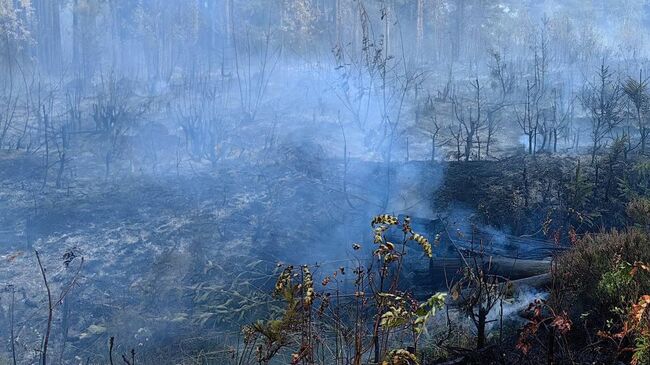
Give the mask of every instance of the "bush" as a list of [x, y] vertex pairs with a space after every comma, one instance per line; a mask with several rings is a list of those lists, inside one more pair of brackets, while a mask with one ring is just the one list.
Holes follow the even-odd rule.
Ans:
[[[638, 288], [632, 288], [637, 282], [628, 276], [634, 262], [650, 262], [650, 236], [646, 230], [639, 228], [629, 228], [622, 231], [614, 230], [597, 234], [589, 234], [578, 240], [572, 248], [558, 260], [558, 267], [559, 273], [581, 301], [588, 309], [608, 312], [614, 306], [621, 307], [623, 300], [629, 300], [630, 291]], [[639, 283], [639, 289], [644, 292], [650, 292], [650, 281]]]
[[[592, 329], [604, 343], [611, 346], [599, 347], [604, 350], [601, 354], [611, 358], [628, 360], [632, 364], [647, 364], [650, 356], [650, 290], [650, 232], [642, 227], [637, 226], [624, 230], [588, 235], [578, 240], [573, 248], [558, 260], [558, 274], [569, 286], [569, 292], [575, 299], [573, 309], [581, 308], [583, 313], [573, 313], [574, 318], [579, 316], [587, 335]], [[593, 338], [589, 335], [585, 337], [591, 339], [589, 346], [593, 345]]]

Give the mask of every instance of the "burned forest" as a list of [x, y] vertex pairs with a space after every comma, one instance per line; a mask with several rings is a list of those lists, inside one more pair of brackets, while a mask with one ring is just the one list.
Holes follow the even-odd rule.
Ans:
[[258, 365], [611, 364], [650, 365], [650, 1], [643, 0], [0, 0], [0, 365]]

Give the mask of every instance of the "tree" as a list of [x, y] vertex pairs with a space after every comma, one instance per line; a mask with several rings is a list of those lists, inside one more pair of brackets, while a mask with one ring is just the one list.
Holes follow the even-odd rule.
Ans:
[[310, 0], [295, 0], [287, 1], [285, 0], [283, 5], [282, 22], [282, 31], [286, 33], [285, 37], [294, 48], [305, 50], [309, 49], [311, 39], [315, 30], [314, 24], [318, 16], [318, 11], [314, 6]]
[[464, 137], [463, 130], [461, 125], [458, 124], [454, 126], [450, 125], [447, 127], [452, 138], [449, 140], [452, 141], [453, 139], [454, 144], [453, 146], [456, 150], [454, 154], [457, 161], [461, 161], [460, 160], [463, 155], [461, 151], [461, 146], [463, 142]]
[[486, 114], [486, 134], [485, 154], [486, 158], [490, 158], [490, 148], [496, 140], [496, 135], [502, 127], [501, 122], [501, 118], [499, 115], [499, 111], [502, 109], [503, 105], [498, 105], [489, 109]]
[[20, 62], [23, 54], [26, 54], [27, 48], [33, 41], [28, 25], [32, 14], [33, 10], [29, 2], [18, 2], [11, 0], [0, 0], [0, 56], [2, 56], [2, 64], [9, 71], [5, 74], [10, 78], [13, 77], [13, 68], [16, 63]]
[[6, 95], [0, 95], [0, 148], [2, 148], [5, 143], [11, 129], [14, 125], [16, 118], [16, 112], [19, 99], [12, 81], [9, 81], [9, 88], [5, 90]]
[[86, 83], [101, 60], [103, 53], [99, 51], [100, 42], [98, 42], [98, 28], [96, 25], [96, 20], [101, 14], [101, 2], [95, 1], [74, 0], [72, 4], [72, 65], [80, 80]]
[[612, 130], [622, 122], [621, 116], [623, 104], [622, 99], [624, 92], [619, 82], [603, 61], [595, 79], [591, 82], [587, 81], [583, 88], [581, 99], [582, 104], [589, 116], [591, 125], [592, 150], [591, 155], [591, 163], [594, 164], [598, 153], [602, 147], [605, 138], [609, 136]]
[[553, 147], [553, 153], [557, 152], [558, 139], [560, 134], [564, 134], [566, 136], [573, 119], [574, 112], [575, 96], [572, 96], [570, 99], [566, 100], [554, 89], [553, 94], [554, 96], [552, 110], [552, 119], [548, 129], [549, 135], [549, 140], [552, 141]]
[[425, 120], [425, 124], [420, 127], [427, 136], [431, 138], [431, 161], [435, 161], [437, 151], [438, 143], [439, 145], [438, 138], [443, 128], [443, 124], [438, 120], [435, 107], [433, 103], [433, 98], [429, 94], [421, 110], [418, 110], [418, 115], [422, 115]]
[[455, 10], [453, 14], [453, 20], [454, 28], [451, 34], [453, 35], [451, 41], [451, 60], [456, 61], [460, 60], [461, 54], [461, 47], [464, 42], [464, 36], [466, 24], [466, 0], [460, 0], [456, 2]]
[[523, 111], [515, 111], [517, 122], [528, 141], [528, 153], [532, 155], [536, 152], [535, 141], [540, 122], [540, 115], [539, 104], [537, 103], [536, 90], [537, 88], [535, 84], [531, 84], [528, 79], [526, 82], [525, 100], [523, 104]]
[[487, 253], [483, 241], [475, 242], [475, 229], [473, 226], [470, 255], [465, 255], [462, 251], [458, 251], [462, 264], [462, 276], [450, 286], [451, 298], [459, 303], [460, 307], [469, 317], [477, 330], [476, 349], [480, 350], [485, 346], [488, 336], [487, 329], [489, 313], [506, 297], [508, 286], [508, 279], [491, 272], [491, 263], [492, 257]]
[[504, 56], [499, 51], [493, 50], [490, 53], [491, 61], [488, 65], [490, 72], [490, 76], [493, 83], [493, 88], [497, 88], [500, 94], [501, 100], [505, 101], [506, 97], [514, 91], [515, 79], [514, 75], [509, 67], [509, 64], [504, 60]]
[[624, 85], [624, 91], [632, 105], [635, 113], [634, 117], [636, 122], [640, 140], [640, 153], [645, 154], [648, 136], [650, 133], [650, 129], [648, 126], [648, 113], [650, 110], [650, 97], [648, 94], [648, 79], [643, 79], [642, 71], [640, 71], [638, 80], [628, 78]]
[[61, 40], [60, 17], [59, 1], [51, 0], [33, 0], [34, 8], [36, 15], [37, 27], [36, 37], [37, 41], [38, 59], [41, 63], [41, 67], [46, 70], [53, 71], [58, 70], [62, 62], [61, 55]]
[[[464, 129], [465, 142], [464, 157], [465, 161], [469, 161], [475, 140], [480, 129], [484, 127], [485, 121], [482, 114], [481, 85], [478, 78], [470, 84], [475, 93], [475, 97], [473, 101], [474, 106], [470, 106], [464, 107], [462, 100], [457, 96], [452, 97], [452, 106], [454, 115], [458, 123]], [[478, 158], [480, 160], [480, 150]]]
[[558, 138], [560, 134], [566, 131], [573, 116], [573, 110], [574, 98], [570, 98], [565, 101], [555, 87], [552, 91], [552, 104], [541, 111], [541, 122], [539, 126], [539, 133], [542, 137], [542, 143], [539, 150], [544, 150], [555, 153], [557, 150]]
[[417, 0], [417, 8], [416, 13], [417, 11], [416, 28], [416, 60], [420, 61], [422, 50], [422, 46], [424, 34], [424, 0]]

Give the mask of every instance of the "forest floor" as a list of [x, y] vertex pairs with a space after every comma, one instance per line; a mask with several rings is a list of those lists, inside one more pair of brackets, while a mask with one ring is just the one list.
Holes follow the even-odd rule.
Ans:
[[[202, 339], [220, 332], [238, 334], [237, 325], [253, 319], [268, 308], [277, 262], [318, 263], [326, 270], [337, 268], [353, 258], [350, 252], [351, 242], [370, 242], [369, 218], [380, 213], [384, 193], [380, 184], [368, 184], [382, 179], [382, 164], [352, 160], [349, 167], [356, 172], [344, 188], [340, 178], [341, 162], [328, 160], [308, 161], [275, 158], [253, 163], [244, 159], [224, 161], [217, 169], [199, 165], [179, 173], [126, 175], [106, 180], [96, 175], [78, 176], [73, 186], [57, 189], [48, 184], [44, 190], [41, 161], [28, 154], [7, 151], [0, 156], [0, 206], [0, 238], [0, 283], [15, 286], [17, 300], [15, 309], [17, 344], [26, 361], [38, 358], [37, 348], [46, 325], [46, 295], [34, 253], [39, 250], [56, 296], [74, 274], [78, 259], [66, 268], [62, 258], [67, 251], [85, 259], [80, 284], [70, 292], [65, 305], [56, 309], [51, 343], [53, 356], [67, 357], [72, 354], [91, 359], [104, 357], [108, 336], [114, 336], [121, 347], [135, 347], [137, 351], [164, 352], [172, 342], [175, 353], [201, 347]], [[390, 210], [396, 213], [426, 211], [430, 201], [422, 189], [437, 185], [442, 174], [427, 163], [412, 162], [395, 168]], [[0, 312], [0, 324], [7, 329], [10, 316], [8, 302], [3, 300]]]

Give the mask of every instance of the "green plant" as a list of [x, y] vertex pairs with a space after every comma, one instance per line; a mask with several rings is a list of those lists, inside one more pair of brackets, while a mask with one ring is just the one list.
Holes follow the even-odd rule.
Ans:
[[[575, 294], [587, 307], [597, 311], [603, 318], [607, 318], [609, 309], [617, 298], [612, 297], [616, 291], [631, 283], [623, 274], [626, 265], [633, 266], [635, 262], [650, 262], [650, 237], [645, 230], [638, 228], [630, 228], [622, 231], [614, 230], [597, 234], [589, 234], [577, 240], [571, 249], [559, 258], [557, 268], [560, 275]], [[640, 282], [636, 281], [634, 285], [638, 285], [639, 292], [650, 292], [650, 282]], [[629, 299], [631, 295], [627, 294], [625, 299]]]
[[[298, 268], [290, 265], [284, 266], [277, 279], [274, 290], [274, 298], [283, 302], [283, 308], [268, 318], [243, 327], [244, 345], [238, 352], [238, 364], [267, 364], [276, 357], [285, 356], [291, 364], [339, 364], [343, 361], [355, 365], [360, 365], [370, 357], [375, 364], [398, 365], [420, 364], [417, 355], [418, 343], [438, 309], [444, 305], [445, 294], [437, 292], [421, 303], [410, 293], [401, 290], [400, 283], [408, 243], [415, 243], [426, 257], [432, 257], [432, 247], [428, 239], [412, 230], [409, 217], [402, 220], [390, 215], [380, 215], [372, 219], [375, 246], [369, 266], [364, 266], [358, 258], [353, 265], [354, 283], [354, 293], [341, 293], [340, 283], [347, 271], [345, 267], [340, 267], [336, 272], [323, 277], [318, 290], [313, 273], [318, 267], [302, 266]], [[398, 245], [390, 241], [401, 230], [401, 240]], [[353, 251], [361, 251], [361, 245], [354, 243]], [[412, 344], [406, 349], [400, 347], [405, 342]]]
[[[616, 304], [627, 301], [627, 296], [631, 286], [634, 282], [633, 278], [629, 275], [631, 268], [631, 264], [627, 262], [621, 262], [611, 270], [604, 273], [597, 285], [597, 291], [603, 302]], [[615, 307], [614, 310], [620, 310], [620, 308]]]
[[650, 334], [645, 333], [640, 335], [636, 338], [633, 356], [632, 357], [632, 365], [641, 364], [646, 364], [650, 363]]

